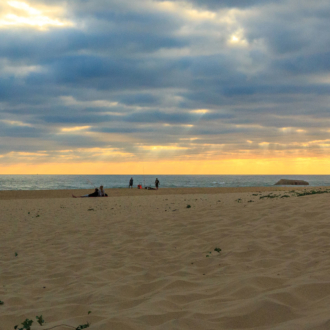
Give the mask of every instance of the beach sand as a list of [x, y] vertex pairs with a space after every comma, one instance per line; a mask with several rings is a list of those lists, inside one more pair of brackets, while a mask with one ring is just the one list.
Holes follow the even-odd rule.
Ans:
[[[63, 324], [75, 327], [90, 321], [90, 330], [177, 329], [312, 329], [323, 330], [330, 328], [330, 227], [329, 194], [316, 194], [298, 197], [292, 191], [326, 190], [328, 187], [255, 188], [220, 188], [162, 189], [155, 191], [120, 189], [107, 190], [108, 198], [71, 199], [71, 194], [84, 194], [92, 191], [0, 191], [0, 300], [4, 302], [0, 307], [0, 330], [8, 330], [28, 318], [35, 321], [31, 329], [47, 329]], [[42, 328], [37, 324], [36, 315], [46, 320]], [[65, 330], [70, 328], [62, 325], [54, 329]]]

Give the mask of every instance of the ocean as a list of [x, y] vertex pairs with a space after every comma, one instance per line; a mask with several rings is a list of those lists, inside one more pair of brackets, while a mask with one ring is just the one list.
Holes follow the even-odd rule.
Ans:
[[[90, 189], [102, 185], [106, 188], [127, 188], [131, 175], [0, 175], [0, 190], [46, 190], [69, 189]], [[160, 188], [197, 187], [235, 187], [258, 186], [272, 186], [281, 179], [288, 179], [305, 180], [312, 186], [330, 186], [330, 175], [160, 175], [156, 177], [160, 180]], [[141, 183], [144, 186], [154, 186], [156, 175], [133, 175], [134, 183], [134, 187]]]

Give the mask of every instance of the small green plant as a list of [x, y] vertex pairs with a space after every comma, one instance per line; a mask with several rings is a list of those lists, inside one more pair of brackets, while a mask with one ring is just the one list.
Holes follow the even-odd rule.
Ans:
[[44, 320], [41, 314], [40, 316], [36, 316], [37, 322], [38, 322], [41, 327], [45, 321]]
[[87, 324], [80, 325], [74, 330], [80, 330], [88, 328], [90, 325], [89, 323], [85, 323]]
[[330, 191], [328, 190], [320, 191], [322, 190], [317, 191], [313, 190], [311, 191], [305, 191], [301, 193], [297, 192], [296, 191], [297, 197], [298, 197], [317, 194], [329, 193]]
[[242, 199], [240, 198], [236, 200], [239, 204], [240, 203], [242, 202]]
[[219, 253], [221, 252], [221, 249], [217, 247], [213, 250]]
[[255, 202], [253, 200], [249, 200], [248, 203]]
[[94, 209], [93, 208], [89, 208], [88, 211], [94, 211]]
[[280, 197], [282, 198], [289, 198], [291, 196], [287, 195], [283, 195], [283, 196]]
[[4, 302], [0, 300], [0, 305], [4, 305]]
[[[56, 327], [61, 327], [63, 326], [77, 330], [80, 330], [85, 329], [90, 327], [90, 323], [88, 321], [87, 323], [80, 325], [76, 327], [65, 324], [58, 325], [48, 329], [48, 330], [58, 328]], [[33, 320], [27, 319], [22, 323], [21, 323], [23, 327], [20, 328], [19, 329], [17, 324], [14, 328], [16, 330], [31, 330], [31, 327], [33, 323]], [[45, 322], [41, 314], [40, 316], [36, 316], [37, 322], [38, 322], [41, 327]], [[88, 315], [92, 312], [90, 311], [89, 310]]]
[[206, 255], [206, 257], [209, 257], [209, 255]]
[[14, 329], [21, 330], [31, 330], [31, 327], [33, 323], [33, 320], [26, 319], [25, 321], [21, 323], [23, 326], [22, 328], [18, 328], [18, 325], [15, 326]]
[[16, 253], [15, 251], [15, 257], [19, 256], [18, 255], [17, 251]]
[[191, 208], [191, 205], [188, 204], [186, 208]]
[[36, 214], [36, 217], [40, 217], [39, 213], [37, 216]]
[[280, 196], [281, 195], [277, 195], [269, 194], [270, 195], [261, 196], [260, 199], [269, 198], [276, 198]]
[[30, 214], [30, 212], [27, 213]]

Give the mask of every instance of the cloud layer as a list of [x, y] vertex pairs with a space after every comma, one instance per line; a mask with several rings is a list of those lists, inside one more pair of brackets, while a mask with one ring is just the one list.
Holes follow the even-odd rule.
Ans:
[[188, 1], [114, 0], [30, 1], [4, 1], [0, 6], [0, 158], [2, 164], [14, 164], [20, 162], [82, 162], [99, 160], [113, 162], [135, 161], [262, 158], [291, 157], [325, 157], [330, 146], [329, 94], [330, 90], [330, 48], [329, 21], [330, 5], [328, 1], [287, 0], [277, 1]]

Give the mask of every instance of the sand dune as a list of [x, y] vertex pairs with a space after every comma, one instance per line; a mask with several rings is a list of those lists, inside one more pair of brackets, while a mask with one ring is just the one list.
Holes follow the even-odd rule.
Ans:
[[[261, 198], [269, 193], [254, 188], [249, 191], [213, 192], [197, 191], [186, 193], [165, 190], [145, 192], [141, 196], [127, 190], [117, 197], [80, 199], [58, 198], [57, 192], [44, 192], [42, 198], [37, 194], [16, 197], [10, 192], [1, 192], [0, 209], [0, 298], [4, 303], [0, 308], [0, 330], [8, 330], [28, 318], [35, 320], [32, 329], [46, 329], [62, 324], [77, 326], [89, 321], [92, 329], [102, 330], [135, 329], [313, 329], [321, 330], [330, 328], [329, 306], [330, 302], [330, 249], [329, 194], [296, 197], [292, 190], [272, 191], [278, 198]], [[36, 323], [35, 317], [42, 314], [46, 322], [42, 328]], [[58, 330], [69, 329], [59, 325]], [[214, 248], [221, 248], [221, 252], [215, 252]], [[281, 198], [284, 194], [291, 197]]]

